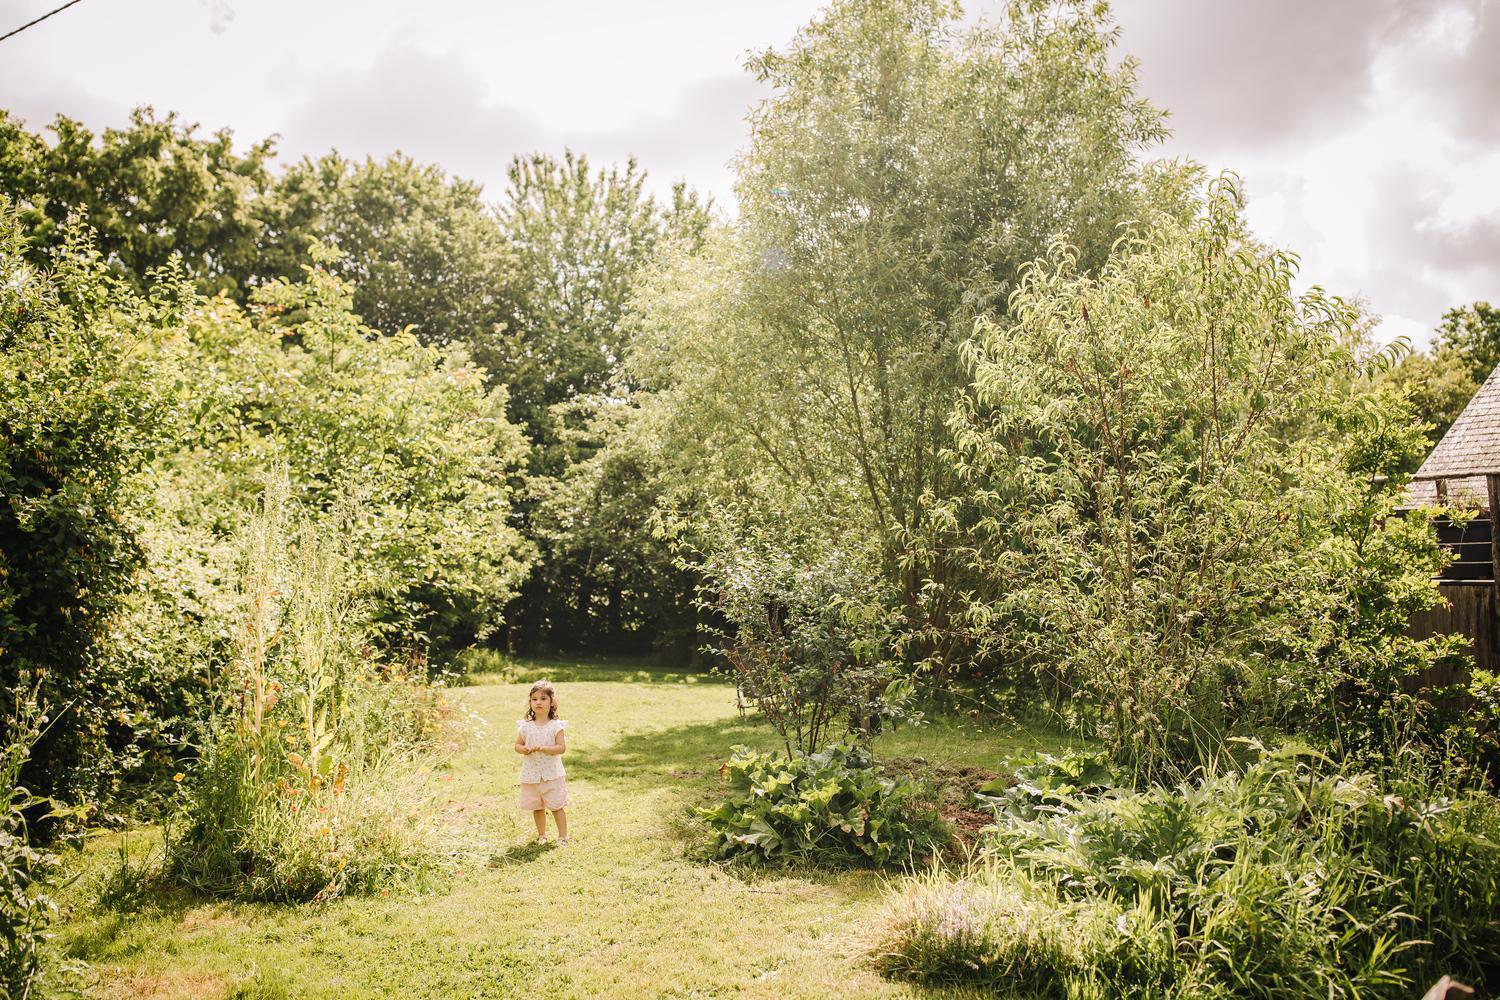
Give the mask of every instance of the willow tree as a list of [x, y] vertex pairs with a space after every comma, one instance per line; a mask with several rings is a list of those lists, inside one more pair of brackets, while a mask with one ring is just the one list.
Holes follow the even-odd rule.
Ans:
[[1078, 247], [1085, 268], [1101, 261], [1142, 195], [1140, 153], [1163, 136], [1162, 115], [1136, 95], [1133, 61], [1114, 57], [1115, 31], [1103, 4], [1013, 2], [996, 23], [967, 24], [957, 4], [928, 0], [842, 0], [798, 34], [787, 49], [757, 55], [749, 65], [775, 92], [750, 114], [751, 141], [737, 161], [739, 223], [712, 234], [703, 252], [677, 255], [657, 272], [640, 298], [641, 326], [631, 370], [657, 393], [653, 405], [683, 489], [704, 499], [701, 510], [726, 502], [794, 539], [864, 552], [895, 601], [916, 612], [924, 590], [942, 585], [943, 566], [920, 566], [903, 557], [911, 537], [925, 527], [925, 494], [946, 495], [955, 485], [941, 454], [950, 441], [944, 422], [966, 380], [958, 355], [978, 316], [1002, 312], [1022, 266], [1062, 238]]

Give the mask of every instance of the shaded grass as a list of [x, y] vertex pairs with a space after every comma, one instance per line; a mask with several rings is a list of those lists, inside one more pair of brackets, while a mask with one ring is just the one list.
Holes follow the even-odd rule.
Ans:
[[472, 686], [499, 684], [529, 684], [535, 680], [546, 679], [556, 684], [588, 681], [622, 683], [723, 683], [709, 672], [666, 666], [650, 658], [533, 657], [516, 658], [493, 649], [464, 650], [453, 663], [453, 671], [460, 683]]
[[[888, 883], [871, 872], [733, 871], [693, 860], [702, 832], [690, 810], [718, 795], [718, 767], [736, 742], [768, 750], [780, 744], [773, 732], [736, 711], [732, 686], [710, 677], [618, 665], [575, 663], [567, 675], [552, 661], [516, 664], [515, 676], [487, 674], [454, 693], [482, 721], [478, 734], [447, 768], [428, 775], [445, 820], [478, 835], [485, 847], [428, 891], [294, 906], [216, 902], [184, 894], [136, 896], [129, 911], [99, 907], [92, 899], [111, 866], [120, 834], [95, 837], [73, 865], [83, 876], [70, 890], [56, 946], [66, 958], [88, 962], [82, 992], [94, 997], [511, 997], [542, 991], [553, 996], [958, 997], [978, 994], [883, 981], [863, 957], [862, 936], [882, 906]], [[557, 680], [562, 713], [570, 722], [568, 764], [573, 844], [565, 848], [531, 846], [531, 818], [513, 808], [519, 759], [510, 748], [529, 680], [544, 673]], [[992, 759], [991, 740], [1025, 745], [1032, 737], [988, 729], [930, 727], [885, 736], [878, 752], [937, 755], [936, 739], [948, 757]]]

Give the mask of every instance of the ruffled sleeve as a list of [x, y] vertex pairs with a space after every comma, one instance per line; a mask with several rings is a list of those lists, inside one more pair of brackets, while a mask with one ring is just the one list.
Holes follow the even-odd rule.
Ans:
[[565, 720], [558, 719], [560, 720], [555, 720], [556, 724], [556, 729], [560, 731], [568, 729], [568, 722]]

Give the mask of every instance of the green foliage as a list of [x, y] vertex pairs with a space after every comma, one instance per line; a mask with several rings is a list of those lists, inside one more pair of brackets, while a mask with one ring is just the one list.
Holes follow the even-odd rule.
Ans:
[[[514, 261], [504, 233], [482, 200], [480, 185], [449, 176], [437, 166], [420, 164], [401, 154], [357, 164], [332, 152], [316, 160], [306, 159], [288, 168], [259, 212], [267, 221], [267, 238], [258, 265], [265, 278], [298, 278], [316, 242], [335, 248], [341, 255], [327, 267], [353, 287], [353, 310], [371, 327], [391, 336], [410, 331], [423, 345], [475, 347], [489, 342], [507, 319]], [[515, 372], [505, 369], [501, 380], [513, 381]]]
[[1081, 272], [1075, 255], [1061, 248], [1029, 270], [1011, 305], [1013, 323], [981, 322], [967, 353], [974, 385], [953, 413], [954, 465], [966, 488], [956, 503], [936, 505], [939, 546], [964, 561], [980, 585], [968, 597], [960, 625], [984, 654], [1036, 673], [1062, 692], [1098, 706], [1094, 727], [1117, 758], [1149, 771], [1213, 756], [1232, 725], [1295, 712], [1328, 731], [1379, 703], [1402, 700], [1397, 678], [1445, 653], [1445, 644], [1401, 637], [1408, 615], [1439, 600], [1430, 580], [1443, 558], [1425, 522], [1393, 517], [1401, 480], [1381, 484], [1422, 442], [1399, 395], [1370, 385], [1352, 349], [1358, 314], [1320, 291], [1292, 293], [1293, 259], [1255, 244], [1243, 231], [1238, 183], [1227, 176], [1210, 185], [1200, 218], [1188, 224], [1166, 215], [1124, 240], [1098, 277]]
[[514, 158], [508, 170], [509, 185], [497, 209], [498, 221], [515, 254], [514, 309], [505, 334], [484, 344], [478, 355], [487, 366], [506, 373], [511, 392], [512, 417], [541, 449], [536, 466], [540, 472], [556, 475], [562, 467], [554, 451], [561, 441], [558, 404], [612, 389], [629, 330], [622, 321], [638, 272], [664, 237], [691, 241], [707, 224], [707, 207], [680, 185], [666, 211], [641, 190], [646, 176], [633, 159], [621, 168], [592, 168], [586, 157], [567, 152], [561, 161], [544, 154]]
[[[1402, 996], [1446, 973], [1480, 984], [1494, 980], [1500, 937], [1492, 916], [1500, 902], [1500, 809], [1488, 795], [1454, 792], [1429, 782], [1397, 780], [1383, 786], [1370, 776], [1322, 772], [1291, 753], [1269, 754], [1241, 773], [1076, 802], [1073, 811], [1027, 819], [1002, 813], [988, 846], [989, 861], [962, 881], [936, 875], [914, 889], [919, 904], [897, 912], [887, 930], [888, 967], [924, 976], [996, 983], [1024, 963], [1057, 993], [1084, 996]], [[1030, 939], [1035, 927], [1053, 927], [1078, 914], [1085, 920], [1085, 938], [1065, 952]], [[997, 903], [1021, 892], [1038, 914], [1009, 926], [993, 917]]]
[[740, 691], [781, 735], [788, 754], [807, 754], [850, 731], [877, 732], [882, 721], [914, 717], [907, 704], [912, 692], [892, 654], [892, 623], [879, 590], [871, 584], [868, 567], [832, 556], [821, 559], [781, 552], [786, 536], [752, 536], [744, 529], [730, 528], [741, 547], [731, 552], [723, 548], [704, 557], [703, 571], [714, 582], [707, 603], [721, 625], [713, 629], [721, 645], [713, 651], [723, 658]]
[[583, 430], [563, 430], [563, 441], [575, 457], [561, 476], [530, 478], [527, 498], [532, 501], [528, 530], [540, 550], [540, 563], [527, 585], [523, 607], [532, 608], [544, 597], [544, 614], [527, 622], [521, 642], [559, 647], [608, 649], [614, 655], [658, 649], [681, 661], [689, 659], [696, 644], [694, 605], [695, 573], [675, 559], [670, 540], [659, 529], [655, 510], [664, 488], [663, 464], [658, 445], [639, 418], [639, 409], [626, 400], [605, 397], [578, 404], [589, 411]]
[[1443, 436], [1481, 385], [1500, 363], [1500, 311], [1482, 300], [1470, 305], [1448, 309], [1436, 331], [1433, 343], [1426, 353], [1414, 352], [1392, 369], [1388, 379], [1407, 394], [1420, 420], [1432, 424], [1431, 439], [1434, 443]]
[[1135, 156], [1163, 135], [1161, 115], [1134, 94], [1133, 64], [1112, 58], [1113, 31], [1101, 6], [1010, 3], [996, 25], [966, 26], [955, 5], [919, 0], [848, 0], [833, 5], [783, 51], [757, 55], [750, 66], [774, 91], [750, 116], [751, 142], [738, 161], [738, 222], [710, 233], [702, 252], [679, 251], [654, 270], [639, 296], [642, 330], [632, 347], [630, 376], [652, 392], [675, 495], [761, 511], [768, 523], [798, 522], [789, 532], [814, 531], [851, 552], [875, 551], [896, 600], [914, 609], [925, 572], [940, 582], [947, 568], [900, 566], [907, 535], [926, 523], [925, 491], [946, 495], [954, 476], [940, 453], [949, 440], [944, 420], [965, 382], [958, 352], [977, 316], [1003, 307], [1022, 267], [1058, 238], [1074, 240], [1100, 262], [1142, 192]]
[[0, 750], [0, 786], [6, 797], [0, 824], [0, 997], [19, 998], [29, 996], [42, 970], [42, 948], [57, 907], [45, 888], [46, 879], [58, 868], [58, 857], [31, 844], [27, 817], [51, 802], [33, 794], [20, 783], [23, 767], [49, 721], [32, 701], [7, 719], [5, 744]]
[[150, 107], [134, 110], [128, 128], [106, 130], [97, 137], [76, 121], [60, 115], [51, 126], [53, 141], [26, 130], [16, 118], [0, 110], [0, 194], [11, 197], [30, 245], [26, 257], [38, 267], [72, 242], [68, 220], [77, 214], [95, 231], [97, 249], [116, 276], [140, 289], [151, 285], [150, 274], [176, 258], [203, 292], [231, 291], [242, 295], [259, 270], [261, 252], [268, 235], [258, 211], [274, 184], [270, 171], [274, 143], [267, 139], [238, 154], [227, 128], [206, 139], [196, 135], [197, 126], [181, 124], [174, 113], [159, 119]]
[[380, 887], [408, 877], [440, 849], [438, 833], [422, 820], [416, 772], [429, 755], [437, 713], [433, 692], [372, 660], [368, 640], [373, 626], [347, 531], [358, 511], [345, 509], [340, 523], [305, 519], [291, 501], [285, 478], [269, 478], [258, 515], [249, 522], [242, 540], [242, 574], [231, 630], [234, 656], [220, 683], [221, 703], [197, 764], [184, 785], [182, 830], [168, 843], [170, 873], [204, 891], [250, 899], [303, 900]]
[[508, 328], [477, 347], [479, 360], [505, 377], [510, 387], [510, 414], [531, 440], [529, 489], [520, 507], [528, 531], [545, 553], [513, 615], [519, 620], [512, 639], [525, 648], [578, 648], [591, 644], [617, 651], [630, 642], [629, 632], [644, 628], [669, 638], [692, 630], [681, 618], [690, 604], [691, 578], [673, 564], [665, 545], [653, 537], [647, 524], [659, 493], [659, 445], [635, 432], [630, 389], [619, 368], [630, 332], [626, 309], [643, 268], [664, 242], [692, 248], [709, 222], [709, 206], [679, 184], [665, 207], [642, 191], [645, 174], [631, 160], [622, 168], [597, 169], [571, 151], [560, 160], [544, 155], [516, 158], [509, 167], [509, 185], [496, 214], [516, 258]]
[[151, 509], [150, 463], [155, 454], [172, 446], [181, 426], [176, 405], [182, 379], [175, 360], [174, 329], [187, 292], [179, 277], [165, 273], [149, 297], [137, 296], [108, 266], [80, 229], [71, 229], [45, 271], [29, 263], [14, 212], [0, 199], [0, 537], [0, 691], [27, 690], [61, 714], [26, 762], [24, 780], [37, 793], [73, 801], [96, 800], [110, 791], [119, 761], [134, 755], [155, 695], [149, 670], [114, 655], [122, 618], [145, 560], [139, 533]]
[[1445, 312], [1436, 332], [1435, 346], [1437, 354], [1452, 352], [1461, 360], [1476, 386], [1484, 381], [1500, 363], [1500, 310], [1483, 301], [1476, 301], [1470, 305], [1452, 308]]
[[[1444, 435], [1478, 389], [1479, 383], [1474, 380], [1464, 359], [1455, 351], [1439, 350], [1430, 354], [1418, 352], [1408, 355], [1387, 376], [1391, 382], [1405, 392], [1420, 420], [1431, 426], [1428, 439], [1435, 444]], [[1415, 471], [1420, 459], [1403, 472]]]
[[277, 281], [260, 290], [248, 312], [218, 298], [193, 311], [187, 325], [199, 387], [192, 442], [169, 460], [171, 475], [189, 489], [176, 498], [189, 506], [176, 516], [205, 545], [234, 526], [232, 512], [256, 492], [268, 461], [285, 460], [298, 498], [313, 510], [332, 511], [341, 495], [358, 496], [362, 517], [348, 526], [362, 576], [390, 645], [464, 645], [493, 628], [531, 561], [532, 550], [510, 523], [511, 494], [526, 452], [523, 439], [505, 417], [506, 390], [490, 386], [462, 348], [425, 347], [410, 333], [378, 337], [353, 314], [350, 288], [320, 267], [311, 267], [300, 285]]
[[952, 834], [909, 778], [884, 778], [867, 751], [852, 742], [833, 743], [817, 753], [792, 757], [777, 752], [760, 754], [739, 746], [722, 770], [732, 792], [720, 805], [698, 811], [713, 832], [715, 857], [742, 857], [752, 862], [797, 861], [888, 867], [922, 859], [942, 847]]

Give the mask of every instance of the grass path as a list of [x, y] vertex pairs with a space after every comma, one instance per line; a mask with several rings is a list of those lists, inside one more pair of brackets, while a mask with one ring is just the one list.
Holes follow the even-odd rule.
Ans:
[[[704, 678], [650, 671], [550, 664], [569, 729], [570, 847], [529, 847], [530, 817], [513, 808], [518, 757], [509, 749], [526, 687], [492, 675], [456, 695], [485, 725], [445, 772], [432, 775], [442, 804], [484, 844], [481, 853], [430, 891], [293, 907], [156, 897], [126, 913], [89, 902], [122, 841], [120, 834], [97, 838], [86, 851], [57, 943], [66, 958], [88, 964], [78, 976], [86, 996], [106, 998], [605, 997], [860, 997], [960, 996], [881, 980], [863, 961], [860, 937], [881, 909], [886, 881], [872, 873], [726, 871], [684, 855], [698, 836], [690, 809], [714, 796], [718, 766], [734, 743], [771, 747], [774, 734], [737, 714], [731, 687]], [[1011, 731], [985, 732], [950, 722], [887, 737], [880, 752], [936, 756], [950, 763], [993, 766], [1004, 754], [1039, 742]]]

